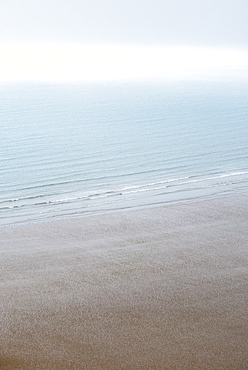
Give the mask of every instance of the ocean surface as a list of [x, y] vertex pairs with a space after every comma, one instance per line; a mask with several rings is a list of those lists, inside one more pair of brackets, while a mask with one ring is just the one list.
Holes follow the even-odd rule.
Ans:
[[211, 82], [203, 81], [165, 82], [158, 83], [108, 83], [64, 84], [5, 84], [0, 87], [0, 226], [55, 220], [143, 207], [157, 206], [218, 196], [248, 190], [248, 84], [244, 82], [221, 81]]

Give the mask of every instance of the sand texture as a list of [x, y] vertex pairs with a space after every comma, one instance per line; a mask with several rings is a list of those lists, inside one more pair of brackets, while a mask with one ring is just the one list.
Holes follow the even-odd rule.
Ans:
[[248, 369], [248, 217], [247, 194], [227, 195], [221, 198], [135, 211], [120, 212], [98, 216], [0, 229], [1, 279], [1, 342], [0, 369], [88, 369], [155, 369]]

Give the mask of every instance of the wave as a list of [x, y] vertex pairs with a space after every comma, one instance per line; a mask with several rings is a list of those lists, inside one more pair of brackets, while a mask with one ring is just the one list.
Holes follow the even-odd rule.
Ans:
[[[81, 207], [87, 207], [91, 205], [95, 207], [104, 203], [104, 199], [113, 198], [112, 203], [129, 200], [131, 196], [140, 197], [144, 193], [151, 193], [151, 196], [156, 196], [168, 193], [176, 193], [179, 191], [183, 191], [196, 190], [196, 188], [189, 186], [197, 183], [199, 189], [213, 188], [222, 184], [213, 180], [231, 179], [229, 181], [225, 181], [222, 185], [226, 185], [234, 183], [233, 178], [237, 178], [238, 176], [247, 175], [248, 171], [238, 171], [240, 172], [235, 172], [220, 174], [212, 176], [198, 178], [198, 176], [189, 176], [177, 177], [163, 180], [140, 184], [129, 186], [124, 186], [113, 189], [103, 189], [97, 192], [93, 191], [86, 191], [80, 194], [69, 193], [68, 191], [63, 192], [69, 196], [61, 197], [63, 193], [55, 194], [51, 193], [26, 196], [8, 199], [2, 199], [0, 202], [0, 210], [9, 210], [18, 208], [44, 206], [53, 206], [65, 204], [73, 204], [77, 203], [81, 205]], [[237, 179], [235, 183], [247, 182], [248, 179]], [[65, 185], [72, 182], [65, 182], [59, 183]], [[97, 203], [96, 201], [100, 200], [101, 198], [103, 202]], [[164, 192], [160, 192], [163, 190], [167, 190]]]

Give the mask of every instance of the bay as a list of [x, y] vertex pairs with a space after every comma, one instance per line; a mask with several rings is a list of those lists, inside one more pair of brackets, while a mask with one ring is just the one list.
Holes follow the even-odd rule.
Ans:
[[237, 81], [200, 81], [164, 82], [61, 84], [8, 84], [0, 86], [0, 225], [5, 226], [116, 211], [162, 205], [224, 195], [231, 192], [247, 191], [248, 182], [248, 131], [247, 82]]

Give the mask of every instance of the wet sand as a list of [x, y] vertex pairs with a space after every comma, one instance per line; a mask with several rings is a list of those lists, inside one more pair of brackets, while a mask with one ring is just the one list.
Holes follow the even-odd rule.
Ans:
[[113, 214], [0, 229], [1, 279], [1, 339], [0, 368], [5, 369], [160, 369], [248, 369], [248, 294], [248, 211], [247, 194], [227, 195], [221, 198], [135, 211], [118, 212]]

